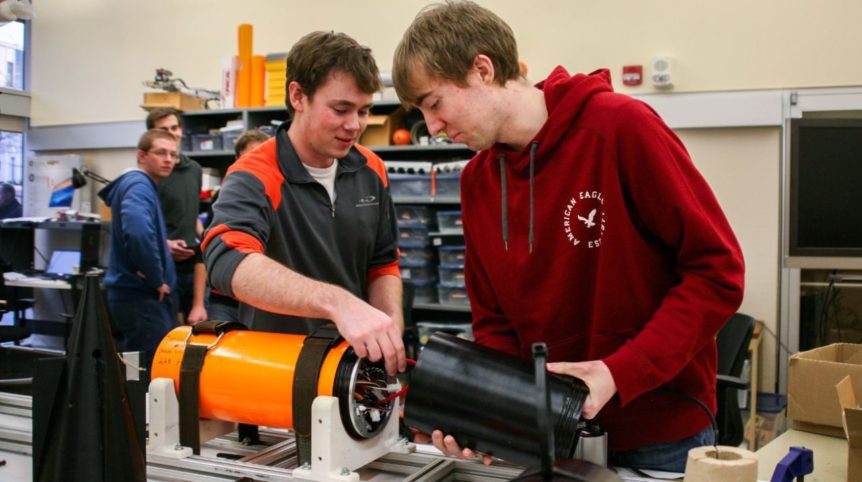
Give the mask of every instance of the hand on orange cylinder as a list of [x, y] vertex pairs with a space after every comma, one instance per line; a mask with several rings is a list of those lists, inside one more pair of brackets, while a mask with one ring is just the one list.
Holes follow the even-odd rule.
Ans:
[[399, 128], [393, 132], [392, 137], [392, 143], [395, 145], [405, 145], [410, 144], [411, 140], [411, 136], [408, 130], [403, 128]]

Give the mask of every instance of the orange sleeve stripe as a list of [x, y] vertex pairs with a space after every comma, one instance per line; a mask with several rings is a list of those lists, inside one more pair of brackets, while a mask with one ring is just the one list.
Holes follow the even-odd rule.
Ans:
[[257, 178], [264, 186], [266, 195], [272, 205], [273, 209], [278, 209], [282, 198], [281, 187], [284, 180], [278, 161], [276, 150], [276, 138], [271, 138], [251, 152], [243, 156], [229, 167], [226, 177], [235, 172], [246, 172]]
[[202, 251], [205, 251], [210, 241], [220, 234], [229, 230], [228, 226], [224, 225], [218, 225], [208, 230], [204, 239], [201, 244]]
[[360, 153], [366, 158], [368, 167], [378, 174], [384, 185], [384, 187], [388, 187], [388, 178], [386, 174], [386, 168], [382, 159], [373, 152], [367, 148], [356, 143], [355, 146]]
[[256, 238], [250, 234], [238, 231], [228, 231], [222, 235], [222, 241], [231, 248], [246, 254], [253, 253], [263, 253], [264, 249], [263, 244]]
[[217, 236], [221, 234], [223, 242], [229, 247], [244, 253], [258, 252], [263, 253], [263, 244], [256, 238], [250, 234], [238, 231], [231, 231], [228, 226], [222, 224], [210, 229], [207, 233], [206, 237], [202, 243], [202, 250], [206, 250], [206, 246]]
[[400, 278], [399, 260], [396, 260], [387, 264], [374, 267], [368, 270], [367, 279], [367, 283], [370, 285], [379, 278], [385, 275], [391, 275]]

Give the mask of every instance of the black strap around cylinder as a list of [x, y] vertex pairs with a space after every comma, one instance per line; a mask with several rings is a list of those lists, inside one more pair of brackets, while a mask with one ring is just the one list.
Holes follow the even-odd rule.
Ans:
[[312, 419], [311, 412], [312, 404], [317, 394], [317, 389], [321, 366], [329, 350], [340, 342], [341, 338], [334, 325], [330, 324], [322, 327], [306, 338], [298, 358], [294, 373], [292, 410], [293, 424], [296, 440], [298, 465], [300, 466], [311, 463], [311, 435]]
[[[189, 343], [185, 349], [181, 363], [180, 372], [179, 412], [180, 432], [180, 444], [192, 448], [194, 454], [200, 455], [199, 421], [200, 417], [199, 401], [200, 397], [200, 374], [208, 351], [211, 346], [199, 344]], [[192, 326], [191, 335], [209, 333], [218, 336], [230, 331], [247, 329], [243, 323], [219, 321], [204, 321]]]
[[189, 344], [185, 350], [181, 364], [180, 373], [180, 388], [179, 405], [180, 427], [180, 444], [192, 448], [194, 454], [200, 455], [199, 418], [199, 385], [200, 373], [208, 350], [206, 345]]

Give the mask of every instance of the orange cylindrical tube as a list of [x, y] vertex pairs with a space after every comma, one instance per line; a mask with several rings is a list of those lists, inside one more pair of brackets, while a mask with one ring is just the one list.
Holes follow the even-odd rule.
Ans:
[[[204, 418], [283, 428], [293, 428], [292, 399], [295, 367], [305, 339], [304, 335], [281, 334], [240, 330], [228, 332], [208, 351], [200, 376], [200, 416]], [[154, 355], [151, 378], [171, 378], [179, 395], [180, 368], [190, 327], [184, 326], [173, 329], [162, 341]], [[323, 363], [318, 380], [317, 394], [332, 396], [338, 366], [349, 346], [345, 341], [329, 351]], [[209, 345], [215, 341], [216, 335], [202, 334], [190, 337], [189, 343]]]
[[264, 98], [265, 60], [265, 56], [261, 55], [253, 55], [251, 63], [250, 101], [250, 107], [260, 107], [264, 106]]
[[237, 72], [236, 95], [235, 99], [236, 103], [236, 107], [250, 107], [252, 63], [253, 41], [253, 26], [250, 24], [241, 24], [238, 28], [238, 61]]

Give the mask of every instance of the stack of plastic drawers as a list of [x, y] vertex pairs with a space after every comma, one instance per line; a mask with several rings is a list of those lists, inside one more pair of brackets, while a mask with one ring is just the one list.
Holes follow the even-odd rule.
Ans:
[[469, 306], [469, 300], [466, 292], [464, 274], [465, 247], [462, 245], [458, 246], [438, 246], [440, 263], [438, 270], [440, 282], [437, 287], [438, 289], [439, 303], [444, 305], [465, 306]]
[[414, 286], [414, 303], [432, 303], [437, 301], [436, 285], [437, 279], [437, 273], [434, 269], [433, 261], [434, 255], [428, 232], [433, 223], [434, 219], [430, 210], [427, 206], [415, 205], [396, 205], [396, 212], [399, 234], [400, 268], [403, 282], [410, 283]]

